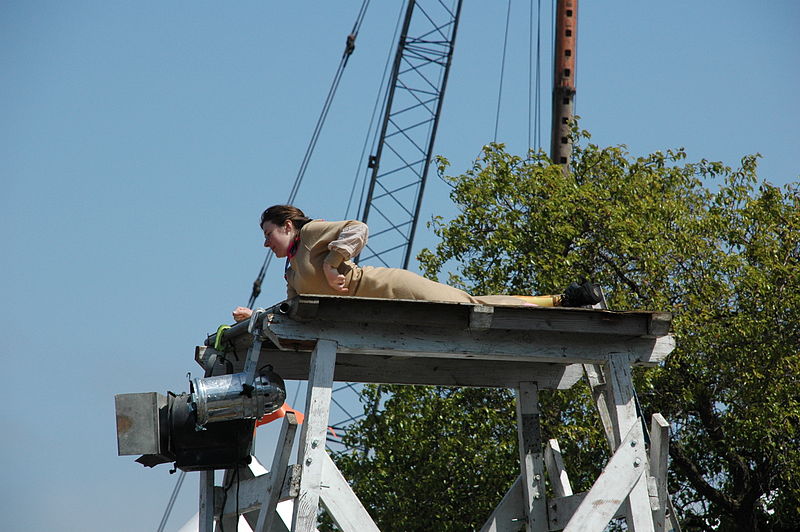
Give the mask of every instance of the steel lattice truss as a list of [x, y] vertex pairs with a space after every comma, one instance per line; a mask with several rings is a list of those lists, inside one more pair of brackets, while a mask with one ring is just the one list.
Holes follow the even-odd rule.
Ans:
[[[451, 0], [448, 5], [441, 0], [409, 0], [397, 48], [390, 80], [388, 84], [382, 125], [374, 153], [370, 158], [371, 178], [362, 219], [370, 225], [370, 241], [358, 259], [360, 263], [391, 267], [408, 267], [416, 227], [452, 57], [462, 0]], [[331, 429], [337, 436], [328, 438], [328, 445], [341, 444], [340, 436], [347, 431], [351, 423], [361, 418], [363, 413], [351, 413], [349, 396], [358, 395], [362, 385], [347, 382], [332, 391], [334, 410], [331, 414]]]
[[362, 219], [370, 224], [370, 240], [359, 262], [387, 266], [408, 268], [412, 245], [431, 157], [454, 47], [462, 0], [457, 0], [449, 6], [441, 0], [411, 1], [407, 8], [388, 89], [383, 123], [375, 154], [370, 157], [371, 179]]

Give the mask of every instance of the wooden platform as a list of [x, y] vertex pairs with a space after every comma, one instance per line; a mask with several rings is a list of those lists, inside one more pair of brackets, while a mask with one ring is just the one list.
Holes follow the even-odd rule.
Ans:
[[[515, 389], [521, 474], [483, 526], [482, 531], [602, 531], [614, 516], [624, 517], [632, 532], [677, 530], [666, 489], [669, 424], [657, 413], [653, 418], [649, 448], [643, 422], [636, 409], [630, 366], [659, 364], [674, 349], [674, 342], [669, 333], [671, 314], [659, 312], [619, 312], [595, 309], [484, 306], [467, 304], [304, 295], [256, 313], [252, 319], [224, 331], [220, 349], [215, 349], [215, 334], [196, 350], [196, 359], [206, 370], [206, 374], [246, 371], [269, 364], [285, 379], [309, 380], [296, 463], [290, 465], [289, 456], [298, 426], [293, 416], [286, 416], [270, 472], [257, 477], [243, 467], [237, 474], [236, 498], [215, 485], [213, 472], [200, 473], [200, 532], [213, 532], [215, 515], [229, 528], [243, 514], [257, 531], [284, 530], [311, 532], [315, 529], [319, 505], [323, 503], [340, 529], [346, 532], [379, 532], [375, 524], [327, 454], [325, 444], [333, 381], [376, 383], [503, 387]], [[573, 495], [555, 439], [543, 445], [539, 421], [538, 390], [568, 388], [586, 375], [613, 455], [590, 491]], [[277, 520], [275, 507], [282, 500], [293, 500], [294, 510], [290, 528]], [[234, 471], [227, 471], [226, 479], [234, 478]], [[545, 488], [546, 478], [553, 496]]]
[[[516, 388], [522, 375], [537, 380], [540, 389], [563, 389], [571, 387], [583, 374], [582, 363], [602, 363], [610, 356], [638, 365], [655, 365], [664, 359], [675, 346], [669, 331], [671, 314], [661, 312], [619, 312], [595, 309], [532, 307], [491, 307], [466, 304], [324, 296], [301, 296], [267, 310], [263, 325], [265, 337], [258, 365], [271, 364], [284, 379], [307, 379], [310, 353], [319, 338], [336, 341], [338, 346], [334, 380], [348, 382], [500, 387]], [[226, 331], [223, 337], [234, 345], [234, 371], [240, 371], [252, 338], [243, 322]], [[201, 365], [206, 365], [205, 350], [198, 347], [196, 358]], [[212, 347], [216, 338], [213, 334], [205, 344]]]

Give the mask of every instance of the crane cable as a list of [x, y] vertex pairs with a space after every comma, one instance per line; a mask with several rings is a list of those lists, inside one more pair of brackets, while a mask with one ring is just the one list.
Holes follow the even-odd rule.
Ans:
[[533, 0], [531, 0], [529, 14], [529, 80], [528, 87], [529, 91], [528, 114], [528, 143], [529, 149], [541, 150], [541, 0], [537, 0], [536, 44], [535, 49], [535, 63], [534, 59], [533, 28], [534, 9], [533, 8]]
[[[339, 64], [313, 132], [289, 196], [287, 203], [292, 204], [296, 197], [323, 127], [345, 68], [351, 55], [355, 48], [355, 42], [366, 13], [370, 0], [363, 0], [362, 4], [351, 31], [347, 36], [344, 50]], [[267, 270], [271, 262], [272, 254], [267, 252], [256, 279], [253, 283], [252, 289], [247, 308], [252, 308], [261, 291], [261, 286]]]
[[[287, 203], [292, 203], [296, 196], [325, 121], [346, 65], [355, 48], [355, 44], [357, 36], [364, 19], [370, 0], [363, 0], [362, 4], [351, 31], [347, 37], [344, 51], [335, 75], [305, 154], [288, 199]], [[181, 470], [157, 531], [163, 532], [185, 478], [185, 471]], [[271, 261], [272, 255], [267, 253], [256, 280], [254, 281], [248, 307], [252, 308], [258, 295], [260, 295], [262, 282]]]
[[[534, 0], [531, 0], [529, 9], [528, 48], [528, 115], [527, 119], [528, 143], [528, 148], [540, 150], [542, 139], [541, 82], [542, 84], [541, 65], [542, 47], [541, 43], [542, 31], [541, 22], [542, 0], [536, 0], [536, 41], [534, 47]], [[508, 0], [507, 7], [505, 28], [496, 111], [496, 115], [493, 142], [497, 142], [499, 127], [504, 82], [511, 9], [511, 0]]]
[[177, 482], [169, 500], [164, 514], [157, 530], [157, 532], [163, 532], [176, 500], [179, 492], [184, 481], [186, 474], [185, 470], [181, 470], [179, 474]]
[[[535, 93], [533, 98], [534, 104], [534, 122], [533, 143], [529, 147], [541, 150], [542, 135], [541, 114], [541, 17], [542, 0], [537, 0], [537, 20], [536, 43], [535, 76]], [[530, 34], [532, 39], [533, 31], [532, 22], [531, 20]], [[531, 1], [531, 17], [532, 19], [533, 6]]]
[[501, 64], [500, 79], [498, 93], [496, 115], [494, 134], [493, 138], [493, 142], [497, 143], [497, 136], [499, 124], [502, 95], [506, 60], [506, 56], [510, 22], [511, 6], [511, 0], [508, 0], [505, 29], [504, 35], [503, 50]]
[[[360, 178], [367, 148], [371, 142], [374, 153], [379, 132], [375, 120], [379, 109], [385, 109], [389, 91], [388, 82], [389, 71], [393, 56], [394, 48], [406, 8], [406, 3], [402, 2], [399, 10], [394, 32], [376, 97], [363, 145], [350, 194], [344, 216], [345, 220], [351, 218], [350, 214], [353, 201]], [[361, 219], [361, 215], [365, 194], [367, 176], [370, 172], [369, 168], [361, 181], [361, 188], [358, 206], [354, 217]]]

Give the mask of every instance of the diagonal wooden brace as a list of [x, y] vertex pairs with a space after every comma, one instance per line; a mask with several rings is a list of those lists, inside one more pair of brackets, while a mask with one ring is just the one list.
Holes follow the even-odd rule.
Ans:
[[635, 422], [595, 483], [573, 515], [564, 529], [565, 532], [577, 532], [602, 531], [617, 512], [647, 470], [647, 454], [641, 424]]
[[279, 446], [276, 450], [270, 472], [270, 482], [267, 490], [263, 495], [261, 506], [256, 525], [255, 532], [273, 531], [277, 519], [277, 507], [286, 475], [287, 467], [298, 425], [295, 413], [288, 411], [285, 415], [278, 441]]

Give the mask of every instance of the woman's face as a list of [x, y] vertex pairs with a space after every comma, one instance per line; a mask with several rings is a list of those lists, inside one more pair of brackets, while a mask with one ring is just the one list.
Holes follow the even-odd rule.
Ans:
[[283, 225], [279, 226], [267, 221], [261, 226], [265, 236], [264, 247], [271, 249], [275, 256], [282, 259], [288, 255], [288, 251], [294, 239], [294, 228], [291, 220], [287, 220]]

